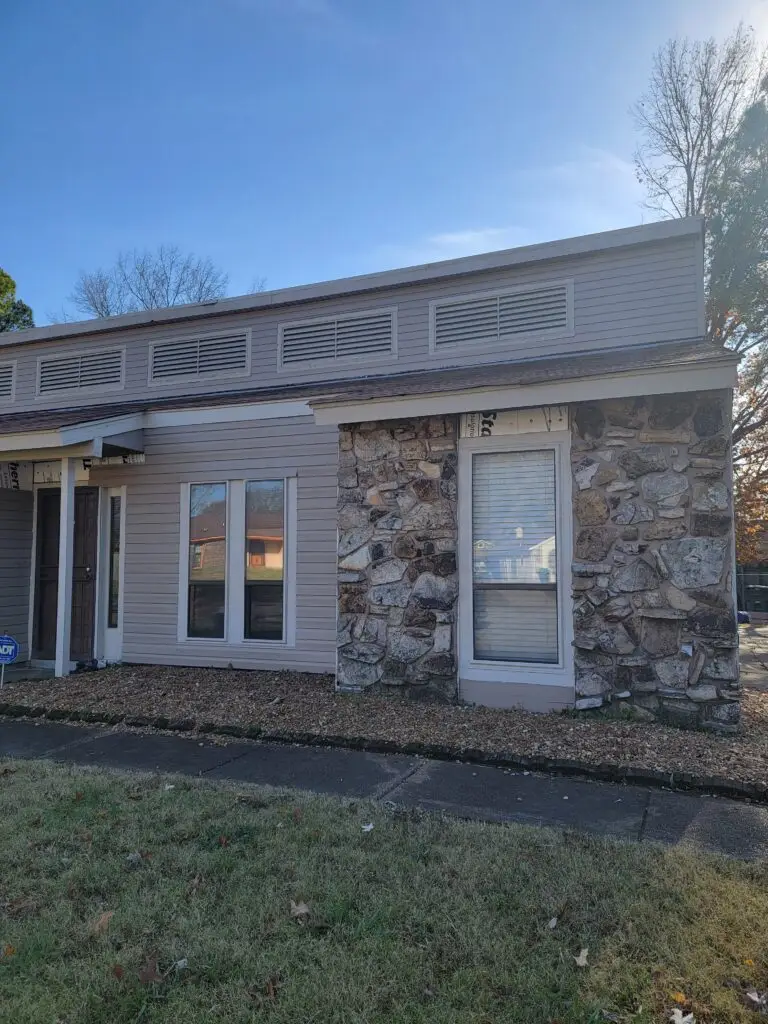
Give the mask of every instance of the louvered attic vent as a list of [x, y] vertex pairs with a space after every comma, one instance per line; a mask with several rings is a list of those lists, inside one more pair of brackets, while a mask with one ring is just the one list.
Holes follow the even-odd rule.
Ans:
[[489, 341], [501, 341], [516, 335], [543, 332], [567, 333], [571, 320], [571, 304], [569, 283], [558, 285], [437, 301], [432, 303], [432, 326], [433, 346], [435, 350], [460, 345], [470, 346]]
[[249, 354], [250, 330], [231, 335], [186, 339], [153, 344], [151, 352], [150, 382], [157, 383], [191, 380], [205, 380], [213, 378], [237, 376], [249, 372]]
[[305, 366], [328, 363], [356, 357], [368, 358], [372, 356], [394, 354], [396, 338], [395, 312], [392, 308], [374, 312], [334, 318], [311, 320], [281, 324], [279, 329], [280, 361], [282, 367]]
[[14, 374], [15, 366], [12, 362], [7, 364], [0, 364], [0, 402], [9, 402], [13, 400], [14, 394]]
[[38, 392], [40, 395], [81, 389], [117, 390], [123, 387], [123, 350], [113, 350], [111, 351], [90, 352], [79, 355], [43, 358], [39, 359], [38, 384]]

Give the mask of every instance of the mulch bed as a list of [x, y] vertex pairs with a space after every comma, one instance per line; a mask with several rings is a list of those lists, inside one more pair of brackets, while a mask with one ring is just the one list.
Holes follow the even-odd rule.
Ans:
[[123, 666], [92, 672], [78, 673], [63, 680], [47, 679], [7, 684], [0, 694], [0, 715], [24, 715], [211, 733], [269, 740], [337, 745], [466, 760], [707, 791], [768, 801], [768, 693], [744, 691], [742, 714], [743, 734], [726, 736], [680, 730], [668, 726], [557, 714], [547, 715], [473, 707], [424, 704], [395, 697], [341, 695], [334, 692], [332, 677], [298, 673], [145, 666]]

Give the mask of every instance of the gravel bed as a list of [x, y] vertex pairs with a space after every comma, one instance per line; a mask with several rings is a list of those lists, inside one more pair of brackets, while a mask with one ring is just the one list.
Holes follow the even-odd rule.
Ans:
[[92, 672], [79, 673], [62, 680], [49, 679], [8, 683], [0, 696], [0, 704], [45, 708], [47, 712], [77, 712], [94, 716], [155, 719], [161, 717], [186, 728], [259, 729], [265, 737], [295, 734], [349, 739], [353, 743], [438, 746], [460, 755], [467, 750], [494, 758], [542, 757], [587, 765], [639, 769], [768, 787], [768, 692], [744, 691], [741, 735], [721, 736], [660, 725], [580, 717], [569, 714], [540, 714], [475, 707], [423, 704], [397, 697], [353, 696], [334, 693], [332, 677], [301, 673], [144, 666], [124, 666]]

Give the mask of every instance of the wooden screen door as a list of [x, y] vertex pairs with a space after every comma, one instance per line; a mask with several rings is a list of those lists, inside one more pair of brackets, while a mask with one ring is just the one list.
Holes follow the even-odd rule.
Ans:
[[[99, 493], [97, 488], [77, 487], [75, 491], [75, 512], [73, 558], [72, 609], [71, 644], [70, 656], [73, 661], [89, 661], [93, 658], [96, 592], [96, 568], [98, 533], [98, 515]], [[38, 495], [37, 540], [36, 606], [34, 647], [36, 657], [47, 660], [55, 658], [57, 606], [60, 490], [40, 490]]]

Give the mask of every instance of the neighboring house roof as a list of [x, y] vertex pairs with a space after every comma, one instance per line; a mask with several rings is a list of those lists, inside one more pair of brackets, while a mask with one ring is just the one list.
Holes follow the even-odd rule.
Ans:
[[561, 240], [370, 274], [163, 309], [136, 312], [113, 317], [59, 324], [0, 334], [0, 346], [11, 346], [98, 333], [111, 332], [143, 326], [213, 318], [226, 314], [252, 311], [347, 295], [359, 294], [457, 276], [598, 252], [641, 243], [649, 243], [688, 236], [702, 236], [705, 220], [699, 216], [580, 236]]
[[562, 381], [669, 367], [682, 370], [687, 366], [736, 364], [740, 358], [736, 353], [694, 339], [608, 350], [595, 353], [500, 362], [471, 367], [458, 367], [419, 371], [407, 371], [340, 381], [323, 381], [306, 384], [210, 393], [203, 395], [119, 403], [88, 408], [38, 411], [0, 415], [0, 436], [63, 428], [153, 410], [189, 408], [244, 404], [277, 399], [304, 398], [314, 407], [345, 401], [363, 401], [371, 399]]

